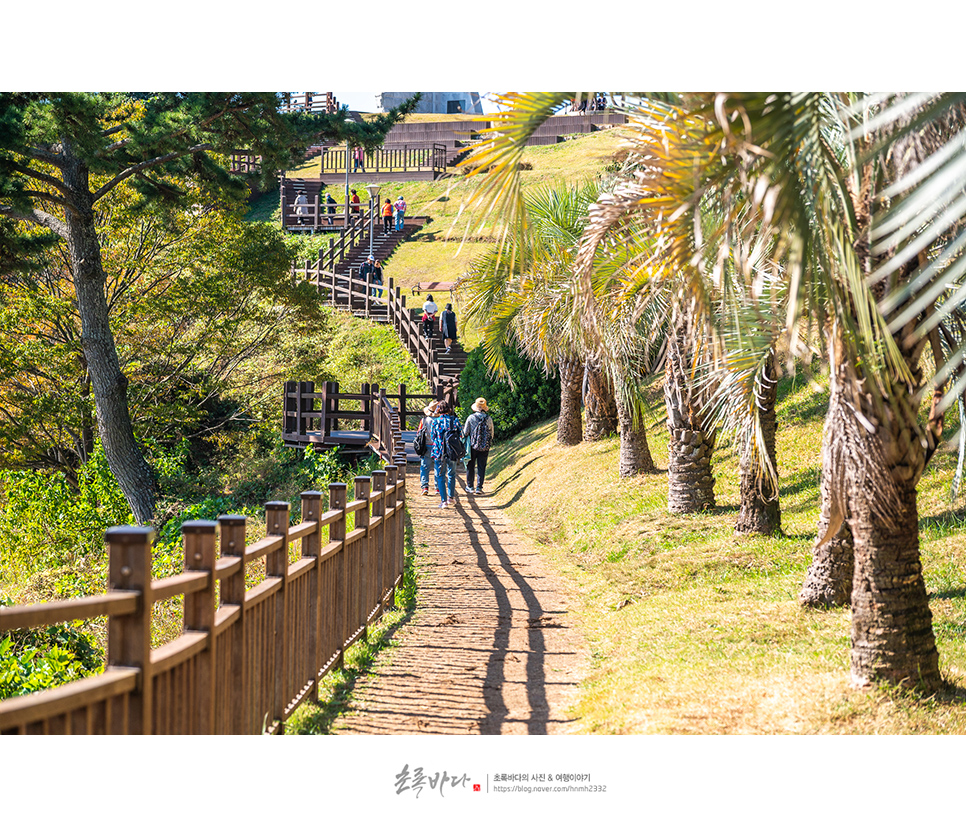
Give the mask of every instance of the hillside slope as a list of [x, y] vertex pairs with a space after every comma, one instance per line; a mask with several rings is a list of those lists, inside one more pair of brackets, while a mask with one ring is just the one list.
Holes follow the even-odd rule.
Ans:
[[[730, 449], [719, 449], [715, 457], [717, 511], [678, 517], [667, 512], [667, 482], [664, 473], [624, 480], [617, 477], [617, 438], [567, 448], [556, 445], [553, 421], [522, 433], [491, 454], [491, 487], [517, 526], [570, 582], [569, 604], [578, 616], [594, 650], [595, 669], [583, 686], [576, 717], [583, 733], [961, 733], [966, 731], [966, 708], [960, 694], [966, 672], [966, 573], [960, 553], [966, 540], [962, 498], [951, 506], [946, 498], [955, 457], [949, 451], [937, 457], [923, 481], [920, 500], [923, 559], [944, 675], [955, 686], [938, 698], [924, 703], [900, 694], [891, 699], [852, 690], [849, 684], [849, 610], [814, 611], [800, 608], [796, 597], [810, 560], [817, 519], [821, 432], [827, 394], [799, 379], [782, 382], [778, 442], [784, 534], [778, 538], [739, 537], [733, 531], [738, 499], [737, 459]], [[666, 468], [667, 441], [659, 390], [655, 388], [649, 440], [657, 467]]]

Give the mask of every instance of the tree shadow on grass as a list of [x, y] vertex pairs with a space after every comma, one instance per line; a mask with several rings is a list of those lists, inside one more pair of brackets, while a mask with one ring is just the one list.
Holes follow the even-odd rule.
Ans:
[[966, 587], [959, 587], [957, 588], [952, 588], [929, 594], [929, 599], [942, 599], [949, 600], [962, 599], [966, 598]]
[[531, 480], [519, 487], [512, 497], [511, 497], [502, 504], [497, 505], [497, 508], [501, 510], [505, 510], [517, 502], [529, 486], [534, 482], [535, 478], [531, 478]]

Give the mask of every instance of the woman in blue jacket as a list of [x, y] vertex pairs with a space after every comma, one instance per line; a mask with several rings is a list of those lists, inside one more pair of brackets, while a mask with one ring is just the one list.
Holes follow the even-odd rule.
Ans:
[[448, 457], [444, 442], [447, 432], [454, 431], [459, 438], [462, 429], [460, 421], [456, 416], [450, 403], [444, 400], [439, 402], [434, 412], [431, 429], [432, 445], [431, 455], [434, 461], [436, 482], [440, 498], [440, 508], [454, 507], [456, 503], [455, 480], [455, 467], [456, 461]]

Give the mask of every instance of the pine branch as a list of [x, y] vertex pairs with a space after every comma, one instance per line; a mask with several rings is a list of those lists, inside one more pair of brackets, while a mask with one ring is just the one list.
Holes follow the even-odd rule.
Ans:
[[68, 235], [68, 230], [66, 224], [58, 218], [45, 212], [35, 209], [26, 213], [16, 210], [11, 207], [0, 205], [0, 215], [27, 222], [31, 222], [44, 227], [52, 231], [60, 237], [67, 241]]
[[214, 149], [210, 142], [194, 146], [166, 154], [131, 166], [118, 174], [94, 193], [92, 202], [95, 202], [109, 192], [120, 183], [132, 176], [144, 170], [164, 164], [175, 159], [201, 151]]

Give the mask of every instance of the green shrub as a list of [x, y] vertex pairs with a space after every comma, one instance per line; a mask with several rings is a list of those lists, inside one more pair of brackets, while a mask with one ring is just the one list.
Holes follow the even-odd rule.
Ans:
[[[48, 627], [8, 632], [0, 642], [0, 699], [27, 694], [79, 679], [99, 670], [103, 663], [103, 656], [90, 637], [68, 623]], [[12, 605], [12, 600], [0, 597], [0, 605]]]
[[484, 362], [482, 347], [477, 347], [468, 354], [467, 363], [460, 376], [459, 399], [459, 414], [464, 421], [471, 412], [470, 407], [477, 398], [482, 396], [486, 399], [494, 422], [495, 439], [505, 439], [528, 427], [558, 414], [560, 403], [560, 389], [559, 374], [555, 373], [549, 377], [526, 357], [509, 348], [504, 349], [506, 360], [514, 385], [513, 389], [507, 382], [490, 377]]

